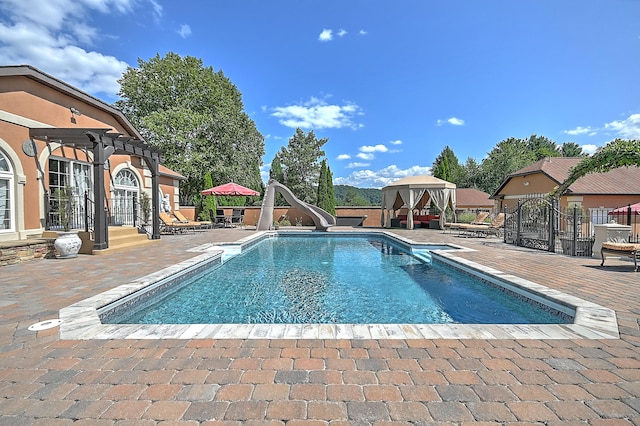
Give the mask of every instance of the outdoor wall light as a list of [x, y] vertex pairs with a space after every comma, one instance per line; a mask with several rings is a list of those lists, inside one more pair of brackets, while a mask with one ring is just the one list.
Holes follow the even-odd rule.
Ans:
[[529, 181], [525, 181], [524, 184], [524, 186], [529, 186]]
[[79, 110], [73, 107], [70, 107], [70, 111], [72, 114], [73, 115], [81, 116], [82, 114]]

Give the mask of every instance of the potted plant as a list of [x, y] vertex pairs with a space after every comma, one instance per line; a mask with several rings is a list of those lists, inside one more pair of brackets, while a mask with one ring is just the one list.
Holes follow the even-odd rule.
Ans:
[[53, 195], [58, 204], [59, 221], [63, 231], [59, 232], [54, 244], [57, 254], [57, 258], [72, 258], [77, 256], [82, 245], [82, 241], [76, 232], [70, 232], [70, 226], [73, 215], [74, 204], [72, 187], [67, 186], [62, 189], [57, 189]]

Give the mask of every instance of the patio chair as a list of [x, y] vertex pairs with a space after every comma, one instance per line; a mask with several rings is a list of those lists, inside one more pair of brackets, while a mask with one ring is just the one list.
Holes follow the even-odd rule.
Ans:
[[161, 223], [161, 232], [170, 233], [185, 232], [189, 230], [195, 229], [193, 225], [188, 223], [180, 223], [177, 219], [173, 218], [166, 212], [160, 212], [159, 216]]
[[208, 229], [212, 228], [213, 224], [212, 222], [206, 221], [197, 221], [191, 220], [187, 218], [179, 211], [174, 211], [173, 214], [177, 219], [179, 223], [181, 223], [190, 224], [194, 226], [194, 229]]
[[239, 225], [243, 223], [244, 219], [244, 209], [233, 209], [232, 214], [230, 219], [230, 223], [233, 225]]
[[224, 227], [228, 227], [227, 226], [230, 221], [228, 217], [225, 214], [223, 209], [216, 209], [215, 214], [214, 213], [212, 209], [210, 212], [210, 216], [214, 222], [214, 225], [219, 225]]
[[471, 224], [461, 224], [459, 229], [464, 236], [486, 237], [492, 235], [499, 236], [502, 231], [504, 227], [505, 217], [505, 213], [499, 213], [492, 221], [489, 225]]
[[476, 215], [476, 217], [469, 223], [457, 223], [453, 222], [444, 224], [444, 231], [445, 233], [447, 229], [451, 229], [451, 230], [455, 229], [460, 230], [460, 225], [470, 225], [468, 224], [478, 225], [485, 224], [485, 219], [489, 216], [489, 212], [481, 212]]

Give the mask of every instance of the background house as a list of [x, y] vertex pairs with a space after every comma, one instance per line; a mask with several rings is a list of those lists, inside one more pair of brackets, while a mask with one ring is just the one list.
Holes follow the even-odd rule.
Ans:
[[[131, 213], [132, 203], [146, 193], [157, 209], [157, 200], [167, 193], [176, 206], [178, 202], [180, 175], [160, 166], [161, 152], [144, 142], [140, 134], [122, 113], [108, 104], [30, 66], [0, 66], [0, 241], [20, 240], [39, 235], [48, 227], [56, 230], [56, 190], [71, 187], [76, 203], [75, 215], [73, 226], [79, 228], [89, 215], [94, 225], [104, 220], [98, 214], [108, 208], [106, 222], [132, 226], [135, 219]], [[96, 217], [84, 209], [84, 193], [95, 203]], [[98, 235], [97, 240], [105, 248], [106, 235]], [[154, 235], [160, 237], [156, 225]]]
[[490, 194], [473, 188], [456, 188], [456, 214], [467, 212], [477, 213], [483, 211], [492, 212], [495, 207], [495, 203], [491, 198]]
[[[560, 208], [579, 206], [586, 210], [599, 208], [610, 209], [635, 203], [640, 201], [640, 167], [623, 167], [604, 173], [591, 173], [579, 179], [570, 186], [567, 191], [560, 199]], [[509, 175], [503, 183], [494, 193], [491, 197], [497, 201], [499, 210], [516, 207], [518, 200], [536, 194], [545, 194], [551, 191], [568, 177], [570, 169], [578, 164], [582, 158], [576, 157], [550, 157], [538, 161]]]

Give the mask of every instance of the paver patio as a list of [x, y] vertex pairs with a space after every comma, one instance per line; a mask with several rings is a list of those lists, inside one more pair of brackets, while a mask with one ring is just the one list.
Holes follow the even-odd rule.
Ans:
[[204, 232], [168, 236], [141, 251], [131, 250], [111, 254], [63, 260], [50, 259], [0, 267], [0, 425], [129, 424], [202, 425], [225, 424], [465, 424], [476, 422], [487, 424], [576, 424], [609, 425], [640, 424], [640, 356], [638, 352], [640, 307], [640, 273], [634, 273], [629, 261], [610, 259], [604, 269], [596, 258], [576, 258], [507, 246], [497, 239], [465, 239], [436, 230], [394, 230], [398, 234], [416, 241], [452, 242], [474, 249], [459, 256], [616, 310], [621, 339], [534, 340], [426, 339], [396, 340], [240, 340], [236, 339], [162, 340], [59, 340], [57, 327], [39, 332], [28, 331], [29, 325], [57, 317], [60, 309], [91, 296], [197, 255], [188, 249], [210, 242], [237, 241], [253, 231], [237, 229], [217, 229]]

